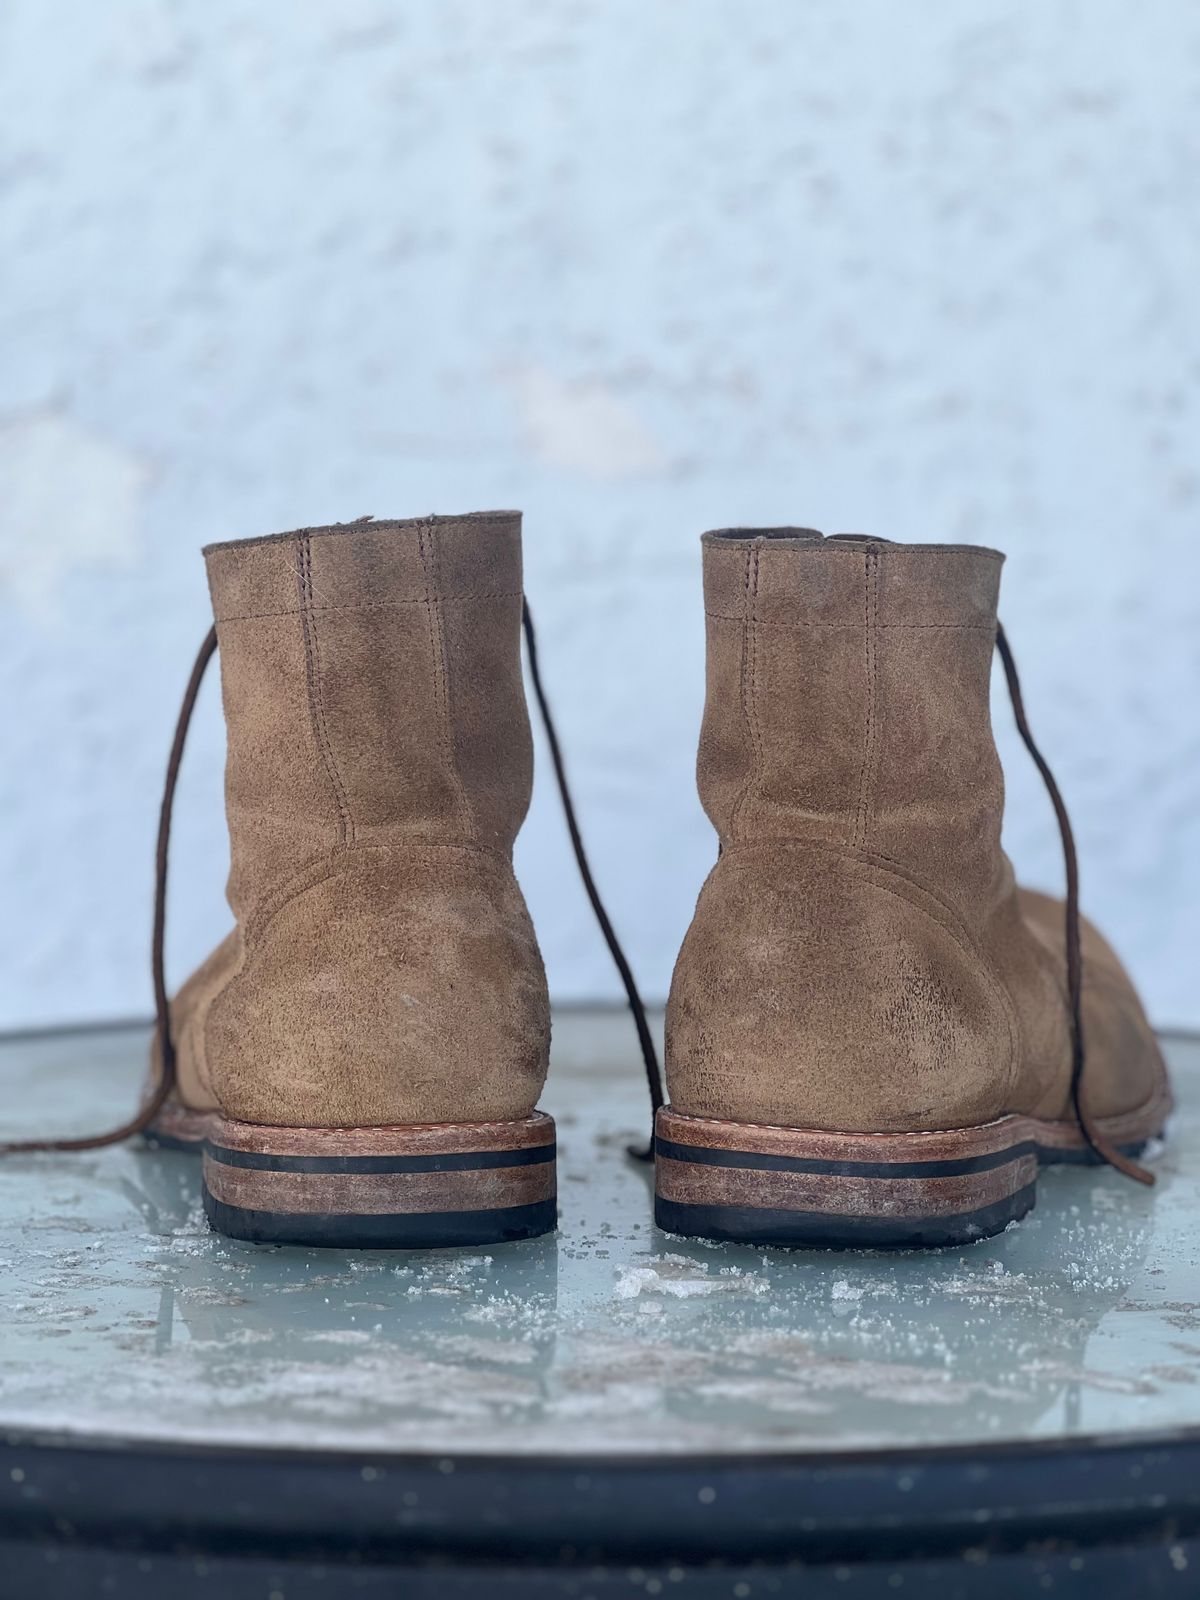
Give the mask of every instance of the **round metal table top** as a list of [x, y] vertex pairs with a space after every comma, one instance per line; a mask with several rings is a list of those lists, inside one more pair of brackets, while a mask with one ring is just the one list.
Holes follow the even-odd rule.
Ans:
[[[816, 1541], [834, 1562], [842, 1534], [884, 1560], [899, 1540], [915, 1550], [1005, 1521], [1029, 1534], [1055, 1486], [1065, 1490], [1058, 1517], [1158, 1517], [1163, 1581], [1185, 1570], [1200, 1428], [1200, 1045], [1166, 1041], [1180, 1104], [1150, 1192], [1105, 1171], [1071, 1166], [1042, 1172], [1036, 1211], [1001, 1235], [961, 1250], [897, 1254], [796, 1252], [679, 1241], [654, 1229], [647, 1171], [624, 1154], [648, 1121], [623, 1015], [568, 1013], [556, 1018], [554, 1066], [543, 1104], [559, 1121], [561, 1222], [558, 1235], [514, 1246], [438, 1252], [321, 1252], [240, 1245], [210, 1233], [201, 1214], [196, 1158], [134, 1145], [77, 1156], [33, 1156], [0, 1163], [4, 1328], [0, 1349], [0, 1525], [54, 1544], [53, 1521], [113, 1526], [169, 1525], [173, 1495], [239, 1538], [315, 1535], [332, 1507], [362, 1553], [388, 1529], [410, 1554], [439, 1539], [479, 1555], [493, 1536], [580, 1548], [634, 1553], [657, 1538], [726, 1558], [749, 1539], [748, 1560]], [[11, 1131], [90, 1129], [120, 1117], [137, 1097], [147, 1030], [135, 1027], [8, 1038], [0, 1043], [0, 1085]], [[197, 1473], [209, 1485], [207, 1511], [197, 1509]]]

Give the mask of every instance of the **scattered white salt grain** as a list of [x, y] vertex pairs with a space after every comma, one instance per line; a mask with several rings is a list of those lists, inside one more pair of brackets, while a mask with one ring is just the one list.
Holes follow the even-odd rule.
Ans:
[[666, 1295], [679, 1299], [731, 1292], [758, 1295], [766, 1292], [768, 1286], [765, 1280], [736, 1267], [726, 1267], [711, 1275], [706, 1264], [679, 1255], [666, 1255], [658, 1258], [653, 1265], [623, 1267], [614, 1289], [614, 1299], [632, 1300], [644, 1293]]

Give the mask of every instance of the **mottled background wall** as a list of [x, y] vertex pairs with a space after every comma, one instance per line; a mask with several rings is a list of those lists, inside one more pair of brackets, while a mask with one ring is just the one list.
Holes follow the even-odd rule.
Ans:
[[[660, 996], [714, 845], [691, 781], [703, 683], [697, 533], [715, 523], [793, 520], [907, 538], [988, 541], [1009, 551], [1003, 603], [1036, 727], [1060, 774], [1082, 841], [1087, 901], [1132, 961], [1159, 1022], [1200, 1023], [1196, 949], [1200, 892], [1200, 602], [1195, 565], [1200, 485], [1200, 8], [1183, 0], [1012, 3], [872, 0], [350, 0], [322, 3], [4, 0], [0, 29], [0, 1024], [145, 1012], [151, 852], [164, 756], [183, 681], [207, 617], [200, 543], [340, 518], [515, 505], [526, 509], [528, 582], [598, 874], [648, 990]], [[211, 690], [196, 728], [180, 804], [170, 951], [177, 976], [225, 929], [221, 725]], [[518, 860], [560, 999], [614, 995], [614, 978], [575, 881], [545, 763]], [[996, 697], [1010, 793], [1009, 848], [1031, 881], [1060, 879], [1054, 821]]]

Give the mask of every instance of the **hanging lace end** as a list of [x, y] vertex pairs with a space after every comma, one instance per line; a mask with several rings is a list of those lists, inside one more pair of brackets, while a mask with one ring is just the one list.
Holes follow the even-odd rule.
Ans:
[[631, 1146], [627, 1153], [638, 1162], [652, 1162], [654, 1154], [654, 1117], [664, 1101], [662, 1074], [645, 1007], [631, 969], [599, 894], [586, 854], [567, 778], [560, 743], [541, 677], [536, 635], [528, 600], [522, 599], [522, 622], [533, 689], [545, 731], [567, 828], [580, 877], [593, 912], [623, 986], [638, 1039], [651, 1103], [650, 1143], [644, 1150]]
[[1082, 1103], [1086, 1056], [1082, 1016], [1083, 959], [1077, 852], [1065, 803], [1052, 773], [1034, 739], [1028, 723], [1015, 661], [1003, 627], [998, 623], [995, 642], [1007, 683], [1018, 731], [1044, 782], [1060, 828], [1066, 873], [1065, 926], [1065, 954], [1072, 1050], [1071, 1096], [1077, 1122], [1086, 1144], [1097, 1158], [1125, 1176], [1149, 1188], [1156, 1184], [1156, 1176], [1140, 1163], [1127, 1156], [1096, 1131]]
[[210, 628], [201, 646], [187, 684], [171, 748], [160, 815], [156, 852], [154, 919], [152, 939], [152, 976], [155, 1000], [158, 1071], [154, 1087], [130, 1121], [99, 1134], [72, 1138], [40, 1139], [0, 1143], [0, 1156], [53, 1152], [65, 1153], [97, 1150], [123, 1142], [147, 1130], [174, 1090], [176, 1079], [176, 1061], [164, 969], [165, 918], [168, 850], [174, 795], [187, 732], [206, 667], [218, 647], [216, 626]]
[[0, 1143], [0, 1156], [47, 1153], [79, 1153], [97, 1150], [122, 1143], [146, 1129], [161, 1109], [173, 1088], [173, 1080], [163, 1078], [133, 1118], [120, 1126], [95, 1135], [49, 1139], [37, 1139]]
[[1121, 1173], [1146, 1187], [1154, 1187], [1158, 1181], [1156, 1175], [1143, 1165], [1114, 1148], [1109, 1148], [1104, 1152], [1106, 1161]]
[[1088, 1146], [1096, 1157], [1125, 1176], [1147, 1187], [1155, 1187], [1157, 1180], [1156, 1175], [1145, 1166], [1121, 1151], [1097, 1131], [1082, 1108], [1076, 1102], [1076, 1115], [1081, 1131]]

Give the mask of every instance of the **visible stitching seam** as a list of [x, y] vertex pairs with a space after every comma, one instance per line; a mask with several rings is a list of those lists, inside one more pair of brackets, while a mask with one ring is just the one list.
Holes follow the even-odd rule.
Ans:
[[[992, 621], [980, 622], [921, 622], [877, 621], [875, 627], [880, 628], [903, 629], [924, 629], [954, 631], [977, 631], [994, 634], [996, 624]], [[796, 629], [809, 628], [823, 628], [846, 631], [862, 628], [862, 621], [790, 620], [759, 617], [758, 622], [759, 627]], [[737, 621], [742, 620], [736, 615], [708, 609], [705, 615], [717, 620]]]
[[705, 887], [718, 871], [743, 870], [746, 855], [780, 848], [815, 851], [859, 864], [882, 876], [892, 878], [931, 903], [927, 906], [876, 878], [872, 880], [878, 888], [925, 914], [946, 932], [975, 963], [984, 983], [990, 988], [1008, 1024], [1010, 1055], [1008, 1066], [1010, 1093], [1015, 1082], [1022, 1049], [1021, 1035], [1015, 1005], [1007, 988], [993, 970], [991, 964], [953, 906], [909, 869], [889, 858], [868, 850], [858, 851], [827, 841], [773, 838], [740, 845], [736, 854], [727, 851], [713, 868]]
[[[299, 897], [349, 871], [353, 857], [368, 851], [388, 851], [413, 856], [438, 850], [495, 861], [511, 874], [512, 864], [508, 856], [487, 846], [459, 843], [445, 843], [413, 837], [399, 842], [355, 843], [352, 851], [342, 848], [324, 855], [282, 881], [270, 895], [261, 900], [256, 908], [239, 921], [238, 961], [223, 983], [206, 1001], [201, 1020], [201, 1053], [208, 1072], [208, 1030], [210, 1021], [220, 1002], [229, 1000], [235, 981], [243, 976], [275, 919]], [[206, 1085], [212, 1093], [217, 1094], [214, 1084], [206, 1079]]]
[[220, 555], [224, 552], [280, 543], [298, 537], [325, 538], [368, 533], [410, 533], [422, 527], [437, 526], [452, 534], [471, 532], [476, 525], [492, 523], [514, 525], [520, 521], [520, 511], [503, 511], [472, 513], [455, 516], [435, 516], [405, 519], [363, 519], [348, 523], [289, 530], [269, 535], [213, 542], [202, 547], [202, 556]]
[[[366, 610], [389, 609], [405, 606], [425, 606], [428, 602], [425, 595], [383, 602], [364, 602], [357, 604], [340, 604], [310, 605], [309, 610], [314, 613], [329, 612], [353, 613]], [[274, 618], [300, 615], [300, 608], [289, 607], [275, 610], [217, 616], [215, 620], [219, 625], [231, 622]], [[475, 601], [502, 599], [521, 599], [521, 591], [500, 591], [439, 596], [441, 603], [467, 603]]]
[[434, 678], [434, 694], [443, 756], [458, 796], [466, 837], [473, 839], [477, 837], [472, 808], [456, 762], [451, 714], [449, 676], [444, 622], [437, 593], [437, 549], [431, 524], [420, 530], [418, 546], [426, 583], [426, 605]]
[[332, 790], [338, 815], [338, 843], [343, 846], [353, 840], [353, 825], [347, 796], [337, 766], [328, 731], [323, 698], [321, 663], [312, 604], [312, 575], [310, 542], [305, 536], [298, 541], [297, 575], [301, 606], [300, 612], [305, 649], [307, 685], [312, 726]]
[[871, 700], [871, 741], [863, 820], [863, 842], [865, 846], [871, 818], [871, 808], [877, 773], [881, 735], [881, 713], [879, 699], [879, 649], [878, 626], [879, 600], [879, 572], [880, 554], [876, 549], [868, 554], [871, 599], [870, 642]]
[[852, 841], [859, 848], [865, 847], [870, 809], [870, 793], [877, 735], [877, 643], [875, 631], [878, 612], [878, 552], [867, 551], [864, 562], [864, 621], [866, 705], [863, 757]]
[[235, 925], [234, 933], [237, 949], [237, 960], [224, 979], [197, 1007], [194, 1020], [195, 1036], [197, 1040], [197, 1074], [203, 1087], [211, 1094], [219, 1099], [209, 1060], [208, 1035], [209, 1018], [215, 1004], [226, 992], [235, 978], [241, 974], [246, 960], [246, 939], [244, 929]]
[[473, 843], [435, 841], [413, 837], [395, 842], [355, 842], [352, 850], [339, 850], [320, 857], [281, 882], [243, 921], [243, 942], [246, 950], [256, 949], [273, 921], [297, 898], [350, 869], [352, 858], [367, 852], [389, 852], [411, 856], [438, 850], [494, 860], [511, 871], [511, 861], [504, 852]]
[[[1003, 563], [1005, 559], [1004, 553], [984, 546], [898, 542], [888, 544], [887, 548], [902, 556], [919, 553], [937, 556], [960, 555]], [[819, 556], [830, 556], [836, 559], [856, 559], [862, 552], [862, 543], [829, 539], [822, 543], [804, 543], [799, 546], [789, 541], [779, 541], [779, 547], [801, 551], [805, 560]], [[750, 538], [731, 540], [714, 539], [712, 534], [702, 534], [701, 539], [708, 550], [735, 550], [754, 541]]]
[[755, 706], [757, 660], [754, 617], [759, 575], [759, 546], [753, 543], [747, 550], [745, 565], [743, 625], [740, 665], [740, 695], [751, 746], [752, 770], [735, 803], [730, 819], [730, 837], [736, 838], [739, 818], [760, 777], [761, 753]]
[[[1006, 1124], [1036, 1121], [1047, 1122], [1051, 1119], [1036, 1119], [1025, 1113], [1009, 1112], [992, 1118], [983, 1123], [950, 1128], [933, 1128], [909, 1130], [900, 1132], [858, 1132], [848, 1135], [831, 1134], [830, 1130], [819, 1128], [802, 1130], [824, 1136], [875, 1142], [878, 1149], [891, 1142], [915, 1142], [945, 1135], [966, 1132], [975, 1134], [1001, 1127]], [[672, 1106], [670, 1110], [670, 1118], [721, 1128], [744, 1129], [746, 1124], [726, 1119], [705, 1117], [679, 1111]], [[771, 1131], [794, 1133], [798, 1131], [795, 1127], [782, 1124], [757, 1122], [753, 1124], [755, 1131], [766, 1129]], [[1068, 1123], [1059, 1123], [1063, 1127], [1078, 1126]]]

